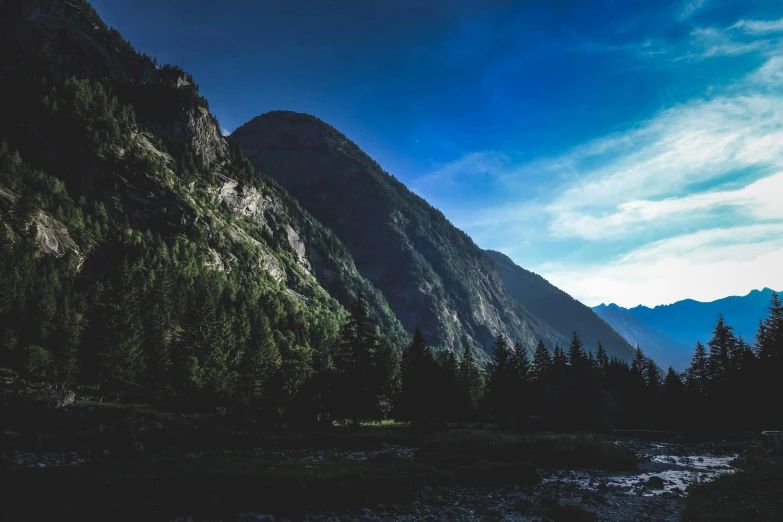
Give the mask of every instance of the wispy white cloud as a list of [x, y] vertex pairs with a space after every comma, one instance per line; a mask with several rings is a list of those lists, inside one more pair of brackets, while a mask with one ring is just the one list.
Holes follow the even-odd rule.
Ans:
[[783, 273], [779, 268], [783, 263], [783, 223], [700, 231], [696, 233], [669, 238], [641, 248], [610, 262], [597, 266], [578, 267], [554, 263], [538, 267], [536, 271], [544, 274], [554, 284], [566, 289], [587, 304], [594, 305], [604, 302], [615, 302], [622, 306], [653, 305], [691, 298], [709, 301], [730, 295], [744, 295], [750, 290], [766, 287], [783, 288]]
[[[612, 138], [610, 144], [596, 144], [592, 149], [601, 152], [593, 155], [578, 150], [575, 158], [554, 160], [553, 166], [566, 164], [577, 173], [577, 180], [565, 188], [561, 195], [552, 201], [548, 209], [552, 216], [550, 229], [554, 235], [563, 237], [576, 236], [588, 239], [598, 239], [636, 233], [636, 228], [628, 225], [643, 223], [665, 215], [693, 211], [728, 202], [727, 193], [692, 195], [696, 185], [708, 183], [713, 185], [729, 175], [734, 183], [742, 183], [741, 177], [751, 180], [765, 174], [764, 170], [783, 166], [783, 97], [759, 96], [721, 97], [710, 101], [695, 102], [667, 110], [646, 124], [625, 134], [625, 139]], [[742, 201], [747, 192], [737, 192], [736, 201]]]
[[494, 177], [508, 168], [510, 158], [504, 153], [497, 151], [483, 151], [469, 154], [453, 162], [441, 166], [431, 173], [417, 179], [414, 183], [414, 190], [426, 191], [431, 188], [440, 186], [444, 183], [452, 183], [461, 178], [481, 175]]
[[229, 136], [231, 133], [232, 132], [224, 128], [222, 128], [221, 131], [223, 136]]
[[691, 17], [694, 13], [702, 8], [705, 4], [707, 0], [691, 0], [685, 4], [677, 17], [678, 20], [682, 21], [686, 20]]
[[[767, 286], [783, 289], [783, 204], [779, 201], [783, 192], [783, 20], [745, 20], [730, 25], [694, 27], [686, 39], [676, 42], [653, 41], [617, 46], [584, 46], [584, 52], [629, 53], [642, 59], [662, 59], [682, 64], [684, 60], [707, 60], [720, 56], [746, 56], [762, 65], [727, 85], [707, 89], [704, 95], [674, 104], [624, 130], [583, 143], [563, 154], [519, 164], [498, 150], [470, 154], [423, 179], [420, 185], [435, 190], [447, 183], [459, 184], [470, 176], [488, 175], [507, 197], [491, 207], [469, 210], [460, 207], [455, 220], [485, 246], [501, 250], [588, 304], [613, 301], [625, 305], [669, 303], [683, 298], [714, 299]], [[682, 22], [706, 4], [697, 0], [682, 7]], [[545, 180], [546, 188], [532, 192], [519, 181], [532, 179]], [[648, 54], [633, 51], [646, 46]]]
[[734, 29], [738, 29], [749, 34], [766, 34], [770, 33], [783, 32], [783, 18], [776, 20], [740, 20], [731, 27]]

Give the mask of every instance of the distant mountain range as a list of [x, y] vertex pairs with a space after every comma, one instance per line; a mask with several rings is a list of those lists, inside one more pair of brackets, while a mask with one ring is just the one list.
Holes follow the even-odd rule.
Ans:
[[762, 290], [754, 290], [744, 296], [732, 296], [709, 302], [701, 302], [690, 299], [652, 308], [639, 306], [628, 309], [614, 304], [602, 304], [593, 308], [596, 313], [633, 345], [639, 344], [645, 351], [663, 366], [671, 366], [678, 370], [684, 369], [689, 363], [696, 341], [708, 342], [712, 334], [712, 329], [721, 313], [738, 336], [742, 336], [748, 343], [753, 344], [759, 321], [768, 315], [768, 307], [773, 290], [766, 288]]

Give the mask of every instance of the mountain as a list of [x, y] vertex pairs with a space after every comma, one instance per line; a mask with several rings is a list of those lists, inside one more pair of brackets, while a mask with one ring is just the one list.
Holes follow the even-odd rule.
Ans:
[[651, 357], [664, 369], [670, 366], [678, 371], [682, 371], [690, 365], [693, 347], [669, 337], [660, 331], [649, 326], [626, 310], [614, 304], [602, 305], [593, 308], [594, 312], [633, 346], [640, 345], [646, 354]]
[[[391, 307], [407, 330], [420, 327], [431, 345], [459, 349], [466, 343], [480, 346], [489, 352], [496, 334], [502, 333], [531, 350], [540, 338], [550, 347], [567, 344], [573, 330], [556, 329], [518, 303], [508, 291], [495, 261], [464, 233], [455, 227], [438, 211], [383, 169], [343, 134], [315, 117], [298, 113], [277, 111], [258, 116], [235, 130], [232, 136], [260, 172], [275, 179], [311, 213], [334, 232], [351, 253], [360, 272], [383, 292]], [[630, 349], [618, 341], [616, 354], [627, 359]]]
[[58, 378], [132, 386], [165, 386], [184, 383], [191, 390], [210, 389], [223, 396], [236, 390], [252, 357], [264, 358], [270, 376], [298, 357], [304, 368], [337, 338], [346, 310], [361, 291], [384, 344], [401, 348], [410, 338], [377, 288], [358, 271], [350, 254], [338, 239], [272, 180], [262, 178], [235, 144], [226, 140], [192, 76], [175, 66], [160, 66], [104, 24], [90, 4], [82, 0], [4, 0], [0, 2], [0, 176], [0, 356], [0, 365]]
[[744, 296], [730, 296], [710, 302], [701, 302], [689, 299], [666, 305], [661, 305], [651, 308], [640, 306], [628, 309], [628, 313], [649, 325], [692, 347], [700, 340], [705, 343], [712, 336], [712, 329], [717, 321], [719, 313], [723, 315], [728, 324], [734, 328], [736, 334], [742, 336], [749, 342], [753, 343], [758, 327], [759, 321], [768, 315], [768, 308], [773, 290], [765, 288], [761, 290], [754, 290]]
[[639, 306], [628, 309], [612, 304], [597, 306], [593, 309], [627, 339], [633, 343], [637, 342], [652, 355], [657, 351], [664, 352], [661, 343], [668, 343], [672, 358], [678, 350], [684, 350], [689, 358], [697, 341], [705, 343], [711, 338], [713, 329], [720, 313], [724, 315], [727, 323], [733, 327], [736, 334], [741, 336], [750, 343], [754, 342], [759, 321], [768, 315], [768, 308], [773, 291], [767, 287], [762, 290], [754, 290], [744, 296], [732, 296], [709, 302], [701, 302], [690, 299], [651, 308], [643, 306]]
[[586, 349], [594, 351], [600, 341], [608, 353], [624, 356], [632, 349], [627, 340], [603, 319], [587, 306], [581, 303], [540, 276], [518, 266], [509, 258], [500, 252], [487, 250], [487, 254], [495, 261], [506, 288], [511, 296], [530, 313], [551, 327], [563, 337], [567, 338], [576, 330], [585, 344]]

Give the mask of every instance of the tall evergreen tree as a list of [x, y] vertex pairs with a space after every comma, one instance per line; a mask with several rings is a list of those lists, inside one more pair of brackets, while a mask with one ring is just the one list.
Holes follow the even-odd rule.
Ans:
[[560, 346], [556, 344], [554, 350], [552, 360], [552, 373], [555, 375], [560, 375], [564, 372], [567, 367], [568, 363], [568, 359], [564, 351]]
[[708, 343], [709, 349], [709, 363], [710, 381], [713, 387], [721, 387], [727, 384], [730, 378], [731, 366], [731, 356], [737, 351], [737, 340], [733, 332], [733, 328], [726, 323], [721, 313], [713, 330], [713, 335]]
[[403, 354], [401, 368], [401, 378], [400, 391], [397, 397], [395, 407], [395, 418], [402, 421], [407, 421], [417, 425], [424, 425], [430, 423], [435, 415], [435, 399], [436, 389], [434, 385], [435, 371], [435, 361], [428, 347], [420, 329], [416, 328], [411, 342]]
[[596, 353], [595, 362], [595, 367], [600, 377], [604, 378], [609, 364], [609, 360], [608, 355], [606, 351], [603, 347], [600, 341], [599, 341]]
[[356, 428], [362, 421], [380, 418], [382, 396], [385, 383], [377, 381], [377, 357], [378, 343], [374, 326], [370, 318], [367, 304], [361, 291], [351, 308], [349, 317], [340, 330], [340, 341], [334, 346], [332, 354], [336, 371], [336, 397], [333, 403], [336, 417], [348, 422]]
[[498, 334], [494, 346], [492, 359], [487, 365], [486, 405], [487, 411], [496, 420], [501, 421], [512, 415], [514, 410], [514, 403], [516, 399], [514, 392], [518, 383], [518, 377], [512, 349], [503, 334]]
[[647, 369], [648, 363], [647, 358], [642, 349], [638, 344], [631, 364], [631, 372], [637, 379], [645, 383], [647, 382]]
[[542, 340], [539, 340], [533, 358], [531, 369], [531, 377], [536, 380], [545, 379], [549, 376], [552, 370], [552, 357], [549, 351], [544, 344]]
[[575, 368], [583, 369], [587, 362], [587, 355], [584, 349], [584, 345], [577, 332], [573, 332], [572, 340], [569, 347], [568, 358], [571, 368], [577, 369]]
[[663, 382], [663, 377], [660, 370], [655, 362], [652, 358], [648, 358], [647, 360], [645, 376], [647, 386], [652, 390], [656, 390], [660, 388]]
[[472, 350], [469, 345], [466, 345], [463, 353], [463, 357], [459, 369], [459, 379], [461, 403], [461, 420], [468, 421], [474, 420], [478, 415], [484, 394], [484, 389], [485, 383], [483, 373], [475, 361]]
[[686, 383], [689, 391], [698, 395], [702, 396], [706, 395], [709, 389], [709, 380], [710, 376], [708, 355], [705, 346], [700, 342], [697, 343], [691, 364], [686, 373]]
[[436, 372], [434, 377], [436, 389], [436, 417], [441, 424], [457, 421], [459, 414], [458, 410], [460, 389], [459, 380], [459, 367], [453, 351], [445, 349], [438, 354], [436, 361]]

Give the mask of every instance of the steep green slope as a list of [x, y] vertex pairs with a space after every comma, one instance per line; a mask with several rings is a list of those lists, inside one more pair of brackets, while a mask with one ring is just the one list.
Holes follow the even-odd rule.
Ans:
[[540, 337], [550, 346], [566, 339], [529, 314], [509, 297], [493, 261], [464, 233], [452, 225], [442, 214], [386, 172], [341, 133], [314, 117], [290, 112], [273, 112], [258, 117], [237, 129], [232, 135], [254, 165], [263, 173], [278, 180], [307, 210], [332, 229], [351, 253], [360, 272], [382, 291], [407, 330], [420, 326], [429, 342], [435, 346], [460, 348], [469, 343], [489, 349], [495, 335], [502, 333], [532, 349]]
[[128, 390], [205, 390], [212, 396], [247, 395], [249, 389], [276, 385], [279, 394], [293, 396], [336, 337], [347, 304], [363, 291], [384, 342], [401, 347], [408, 337], [380, 292], [359, 273], [344, 246], [279, 187], [262, 179], [235, 144], [226, 141], [191, 76], [175, 67], [157, 67], [149, 57], [139, 54], [115, 31], [107, 28], [86, 1], [8, 0], [0, 3], [0, 159], [0, 343], [0, 364], [48, 379], [99, 383]]
[[590, 308], [581, 303], [540, 276], [520, 267], [505, 255], [499, 252], [488, 250], [487, 254], [494, 260], [505, 285], [510, 295], [532, 314], [550, 326], [562, 336], [568, 338], [574, 331], [578, 332], [588, 350], [594, 351], [600, 341], [610, 355], [615, 355], [629, 361], [632, 356], [632, 349], [628, 342]]

